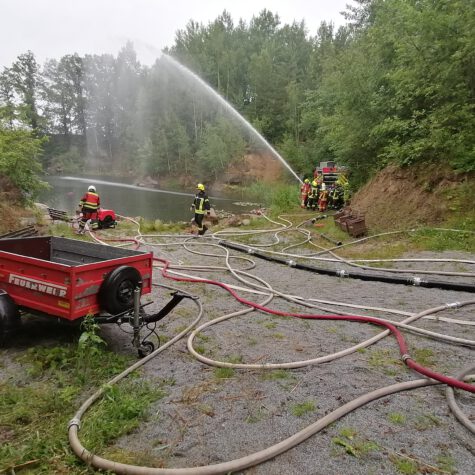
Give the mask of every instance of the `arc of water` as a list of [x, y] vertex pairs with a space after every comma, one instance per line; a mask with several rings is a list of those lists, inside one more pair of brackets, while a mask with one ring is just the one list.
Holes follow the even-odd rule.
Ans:
[[273, 154], [290, 172], [301, 184], [302, 181], [288, 163], [256, 129], [228, 102], [217, 92], [196, 74], [185, 66], [172, 57], [162, 52], [162, 58], [166, 59], [170, 63], [176, 68], [190, 76], [206, 89], [205, 90], [211, 94], [225, 107], [228, 112], [250, 131], [255, 134], [258, 138]]

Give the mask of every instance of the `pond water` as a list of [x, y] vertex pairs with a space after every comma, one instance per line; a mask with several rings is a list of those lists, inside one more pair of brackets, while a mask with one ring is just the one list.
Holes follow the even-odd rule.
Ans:
[[[51, 185], [51, 190], [41, 193], [39, 201], [51, 207], [73, 213], [77, 207], [80, 200], [90, 184], [94, 184], [101, 199], [101, 207], [105, 209], [112, 209], [118, 214], [123, 216], [134, 217], [140, 216], [150, 220], [159, 219], [165, 222], [188, 221], [193, 217], [190, 207], [195, 193], [193, 188], [181, 191], [173, 191], [137, 186], [122, 179], [108, 177], [94, 178], [71, 176], [47, 176], [42, 179]], [[217, 210], [222, 210], [233, 213], [240, 213], [245, 212], [256, 206], [241, 206], [237, 204], [239, 200], [234, 197], [210, 196], [211, 206]]]

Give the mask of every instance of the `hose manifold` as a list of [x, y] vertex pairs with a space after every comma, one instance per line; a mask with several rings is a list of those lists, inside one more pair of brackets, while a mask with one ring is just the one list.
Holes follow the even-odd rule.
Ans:
[[341, 270], [337, 270], [336, 273], [337, 276], [340, 277], [345, 278], [343, 277], [348, 277], [349, 275], [350, 274], [346, 271], [342, 269]]
[[68, 424], [68, 430], [73, 426], [77, 426], [78, 430], [80, 429], [81, 425], [80, 419], [76, 418], [74, 418], [70, 420]]
[[401, 360], [405, 363], [408, 359], [412, 359], [410, 355], [406, 353], [402, 355], [401, 356]]
[[459, 302], [454, 302], [450, 303], [446, 303], [446, 307], [449, 308], [459, 308], [461, 307], [461, 303]]

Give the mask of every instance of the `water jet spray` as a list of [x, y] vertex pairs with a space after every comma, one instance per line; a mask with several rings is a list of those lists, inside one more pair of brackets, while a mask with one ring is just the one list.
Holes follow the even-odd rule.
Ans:
[[263, 144], [270, 150], [273, 154], [290, 172], [300, 183], [304, 183], [302, 181], [286, 161], [270, 144], [240, 113], [216, 91], [195, 73], [172, 57], [162, 52], [162, 57], [177, 69], [183, 72], [195, 80], [217, 99], [222, 106], [247, 129], [253, 133], [259, 140]]

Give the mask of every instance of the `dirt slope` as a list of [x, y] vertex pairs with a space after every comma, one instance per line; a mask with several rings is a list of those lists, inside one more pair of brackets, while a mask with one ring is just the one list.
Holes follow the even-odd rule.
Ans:
[[475, 181], [475, 174], [457, 174], [449, 169], [444, 169], [434, 166], [412, 167], [403, 169], [391, 166], [383, 170], [355, 194], [351, 202], [352, 207], [366, 214], [366, 222], [372, 229], [393, 229], [416, 225], [435, 225], [443, 223], [456, 214], [475, 212], [475, 201], [474, 197]]

